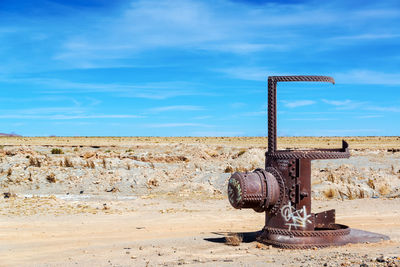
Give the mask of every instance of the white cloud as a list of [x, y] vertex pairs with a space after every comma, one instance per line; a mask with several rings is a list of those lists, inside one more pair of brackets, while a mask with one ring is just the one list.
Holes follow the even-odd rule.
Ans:
[[241, 67], [234, 67], [236, 68], [231, 68], [217, 69], [213, 70], [215, 71], [223, 73], [230, 77], [238, 79], [257, 81], [262, 81], [267, 82], [267, 77], [270, 75], [274, 75], [274, 72], [268, 71], [269, 70], [263, 68]]
[[286, 107], [290, 108], [294, 108], [304, 106], [312, 105], [316, 103], [315, 101], [311, 100], [298, 100], [294, 101], [282, 101]]
[[379, 111], [384, 112], [400, 112], [400, 107], [396, 106], [397, 107], [391, 107], [389, 106], [387, 107], [372, 106], [364, 108], [367, 110]]
[[162, 48], [194, 49], [237, 54], [245, 54], [263, 51], [279, 51], [297, 49], [301, 43], [298, 37], [304, 31], [300, 30], [284, 31], [286, 27], [313, 26], [317, 20], [319, 25], [330, 25], [343, 18], [343, 14], [333, 12], [322, 5], [311, 10], [307, 4], [283, 5], [268, 3], [256, 7], [250, 4], [239, 3], [226, 0], [212, 1], [162, 1], [141, 0], [133, 2], [123, 13], [116, 16], [110, 16], [94, 25], [90, 25], [85, 33], [69, 36], [60, 50], [53, 58], [82, 67], [89, 67], [104, 64], [116, 64], [115, 59], [123, 59], [147, 50]]
[[296, 121], [327, 121], [338, 120], [334, 118], [291, 118], [293, 119], [289, 119], [287, 120]]
[[400, 85], [400, 73], [381, 72], [370, 70], [362, 70], [353, 70], [343, 73], [336, 73], [334, 76], [337, 83], [348, 84], [364, 84], [387, 85]]
[[200, 106], [186, 105], [171, 105], [173, 106], [169, 106], [157, 107], [149, 109], [149, 111], [157, 113], [159, 112], [172, 111], [192, 111], [203, 110], [204, 108]]
[[209, 115], [206, 115], [202, 116], [197, 116], [192, 119], [196, 120], [203, 120], [212, 118], [214, 117]]
[[347, 99], [345, 100], [332, 100], [322, 99], [322, 101], [328, 104], [336, 106], [343, 106], [348, 105], [352, 103], [352, 101]]
[[144, 127], [151, 128], [166, 128], [183, 127], [212, 127], [212, 125], [196, 123], [156, 123], [152, 124], [149, 124], [143, 125]]
[[373, 33], [368, 33], [364, 34], [355, 35], [341, 36], [337, 36], [330, 39], [333, 40], [349, 40], [351, 41], [358, 40], [362, 41], [367, 40], [389, 39], [398, 38], [400, 37], [400, 34], [391, 34]]
[[364, 119], [377, 118], [385, 117], [382, 115], [365, 115], [361, 116], [357, 116], [353, 118], [360, 119]]
[[256, 117], [261, 116], [266, 116], [267, 114], [267, 110], [260, 110], [262, 111], [247, 112], [240, 115], [241, 116], [251, 116], [249, 117], [254, 116]]
[[[203, 95], [210, 95], [212, 93], [202, 92], [197, 89], [197, 85], [189, 82], [181, 81], [153, 82], [129, 84], [107, 83], [93, 83], [77, 82], [60, 79], [38, 78], [16, 79], [6, 78], [2, 77], [0, 81], [8, 83], [31, 84], [39, 85], [45, 87], [37, 90], [48, 94], [65, 94], [88, 93], [111, 93], [115, 96], [133, 98], [159, 99], [160, 100], [180, 96]], [[91, 105], [96, 105], [100, 102], [89, 97], [88, 100], [92, 99]]]
[[229, 106], [236, 109], [241, 108], [242, 108], [248, 104], [241, 102], [237, 102], [229, 104]]
[[125, 119], [140, 118], [144, 118], [144, 116], [135, 115], [121, 114], [99, 115], [36, 115], [10, 114], [8, 115], [0, 115], [1, 120], [2, 119], [35, 119], [56, 120], [65, 120], [86, 119]]
[[328, 104], [331, 105], [335, 106], [337, 110], [348, 110], [365, 107], [365, 106], [369, 104], [366, 102], [361, 102], [347, 99], [345, 100], [332, 100], [322, 99], [323, 102]]

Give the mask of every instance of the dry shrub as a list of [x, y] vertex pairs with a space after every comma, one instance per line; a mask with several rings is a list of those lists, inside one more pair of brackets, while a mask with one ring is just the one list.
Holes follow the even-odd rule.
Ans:
[[3, 195], [5, 199], [8, 198], [15, 198], [18, 196], [14, 193], [10, 192], [4, 192]]
[[145, 157], [146, 156], [135, 156], [137, 155], [132, 156], [132, 159], [139, 161], [152, 163], [156, 162], [163, 163], [172, 163], [181, 161], [185, 162], [189, 162], [189, 160], [186, 156], [180, 155], [182, 156], [164, 156], [158, 157], [152, 156], [149, 152], [149, 155]]
[[327, 181], [329, 181], [333, 183], [335, 183], [335, 176], [331, 173], [329, 173], [327, 179]]
[[356, 199], [357, 198], [357, 194], [355, 194], [355, 191], [354, 193], [348, 185], [347, 187], [347, 194], [345, 194], [348, 198], [350, 200]]
[[368, 179], [367, 185], [371, 188], [375, 190], [375, 187], [376, 189], [375, 183], [373, 179]]
[[235, 170], [230, 166], [227, 166], [225, 170], [223, 171], [226, 173], [231, 173]]
[[209, 156], [215, 158], [219, 156], [219, 153], [215, 151], [205, 151]]
[[40, 169], [41, 165], [41, 161], [40, 163], [39, 159], [32, 157], [30, 157], [29, 164], [30, 166], [39, 167]]
[[359, 198], [365, 198], [366, 197], [365, 192], [363, 189], [359, 189]]
[[47, 181], [51, 183], [55, 183], [56, 182], [56, 178], [54, 173], [50, 173], [46, 178]]
[[382, 195], [386, 195], [390, 193], [391, 191], [391, 189], [389, 185], [387, 184], [383, 184], [385, 185], [381, 185], [378, 189], [378, 192]]
[[85, 153], [84, 153], [83, 157], [86, 159], [96, 156], [97, 155], [93, 152], [87, 152]]
[[16, 154], [16, 152], [9, 150], [8, 150], [4, 153], [8, 156], [15, 156]]
[[11, 176], [13, 171], [12, 170], [10, 167], [7, 171], [7, 176]]
[[244, 238], [240, 235], [235, 233], [236, 234], [232, 234], [225, 236], [225, 243], [226, 245], [235, 246], [239, 246], [243, 239]]
[[158, 180], [154, 178], [150, 178], [149, 180], [148, 178], [147, 184], [148, 188], [156, 187], [160, 185], [159, 184]]
[[391, 166], [391, 172], [389, 172], [393, 175], [396, 175], [395, 167], [392, 165]]
[[189, 159], [187, 157], [183, 156], [178, 156], [178, 158], [180, 161], [189, 162]]
[[232, 159], [234, 159], [238, 158], [243, 155], [246, 151], [247, 150], [243, 150], [239, 151], [236, 155], [232, 156]]
[[235, 172], [248, 172], [249, 170], [249, 169], [242, 166], [237, 167], [235, 168]]
[[51, 154], [64, 154], [63, 150], [59, 148], [54, 148], [51, 150]]
[[67, 167], [73, 167], [73, 163], [72, 162], [69, 158], [65, 157], [64, 160], [64, 166]]
[[93, 169], [95, 169], [95, 164], [92, 160], [88, 160], [84, 166], [85, 167]]
[[323, 192], [325, 196], [326, 197], [330, 199], [335, 198], [336, 198], [337, 194], [337, 190], [333, 188], [330, 188], [328, 189]]

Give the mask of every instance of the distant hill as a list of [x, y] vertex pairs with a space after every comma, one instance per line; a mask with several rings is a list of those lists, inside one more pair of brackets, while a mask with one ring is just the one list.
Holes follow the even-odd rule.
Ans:
[[8, 133], [6, 133], [0, 133], [0, 136], [12, 136], [10, 137], [15, 136], [22, 136], [14, 133], [6, 134]]

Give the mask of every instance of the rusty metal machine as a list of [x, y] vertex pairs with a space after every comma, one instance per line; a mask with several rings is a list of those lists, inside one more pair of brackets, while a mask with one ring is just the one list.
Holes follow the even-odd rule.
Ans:
[[298, 249], [329, 246], [363, 242], [375, 242], [389, 238], [383, 235], [350, 228], [345, 225], [335, 223], [335, 209], [317, 213], [312, 213], [311, 206], [311, 161], [318, 159], [333, 159], [346, 158], [350, 156], [348, 144], [342, 140], [342, 148], [337, 149], [287, 150], [277, 150], [277, 139], [276, 98], [278, 82], [329, 82], [334, 84], [334, 79], [326, 76], [269, 76], [268, 81], [268, 150], [266, 156], [265, 169], [257, 169], [252, 172], [236, 172], [230, 178], [228, 184], [228, 195], [231, 205], [236, 209], [251, 208], [258, 212], [265, 212], [265, 226], [257, 239], [260, 242], [283, 248]]

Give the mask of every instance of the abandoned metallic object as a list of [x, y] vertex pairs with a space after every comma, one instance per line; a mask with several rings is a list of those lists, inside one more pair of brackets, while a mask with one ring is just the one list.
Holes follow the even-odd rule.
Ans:
[[228, 181], [228, 197], [232, 206], [238, 209], [251, 208], [258, 212], [265, 212], [265, 226], [257, 241], [283, 248], [300, 249], [330, 246], [364, 242], [376, 242], [389, 239], [387, 236], [349, 228], [348, 226], [335, 223], [335, 209], [317, 213], [311, 213], [311, 161], [318, 159], [329, 159], [350, 158], [348, 144], [342, 140], [342, 148], [337, 149], [287, 150], [277, 150], [276, 98], [278, 82], [329, 82], [334, 84], [334, 79], [326, 76], [269, 76], [268, 81], [268, 150], [266, 156], [265, 169], [257, 169], [252, 172], [235, 172]]

